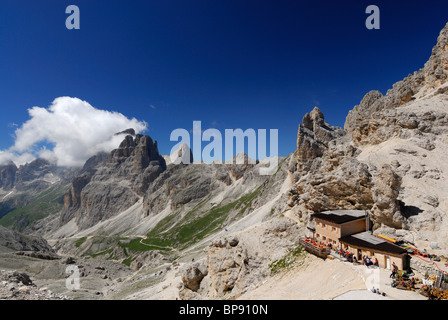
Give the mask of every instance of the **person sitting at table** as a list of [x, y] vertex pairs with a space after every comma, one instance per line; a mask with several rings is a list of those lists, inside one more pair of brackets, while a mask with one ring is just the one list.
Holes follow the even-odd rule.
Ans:
[[366, 263], [365, 261], [366, 266], [370, 266], [371, 265], [371, 261], [369, 257], [366, 258]]

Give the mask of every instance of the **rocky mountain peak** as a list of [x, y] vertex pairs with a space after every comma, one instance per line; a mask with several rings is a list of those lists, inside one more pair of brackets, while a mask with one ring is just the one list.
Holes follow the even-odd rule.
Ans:
[[312, 111], [306, 114], [303, 118], [302, 122], [299, 126], [297, 141], [297, 156], [298, 166], [302, 169], [313, 159], [322, 156], [324, 152], [328, 147], [328, 143], [332, 140], [343, 135], [344, 133], [342, 128], [330, 126], [324, 119], [324, 115], [318, 107], [314, 107]]
[[93, 157], [86, 162], [80, 175], [74, 178], [69, 192], [64, 197], [64, 210], [61, 215], [60, 224], [64, 224], [74, 218], [78, 226], [82, 229], [88, 228], [103, 220], [111, 217], [135, 204], [145, 193], [150, 183], [156, 179], [166, 168], [165, 160], [159, 153], [156, 141], [147, 135], [136, 134], [135, 136], [127, 134], [116, 150], [112, 150], [108, 155], [100, 154]]
[[135, 136], [136, 134], [135, 130], [132, 128], [128, 128], [130, 129], [127, 129], [123, 131], [117, 133], [114, 135], [120, 135], [124, 134], [128, 135]]
[[106, 162], [110, 165], [115, 166], [119, 166], [125, 162], [127, 163], [126, 168], [129, 173], [136, 174], [142, 173], [150, 164], [152, 161], [156, 161], [164, 171], [166, 168], [166, 164], [164, 158], [159, 153], [156, 140], [155, 143], [150, 136], [146, 135], [137, 134], [134, 138], [131, 134], [126, 136], [117, 149], [113, 150], [109, 155]]
[[345, 131], [352, 136], [355, 144], [360, 145], [371, 143], [379, 144], [391, 135], [391, 127], [396, 121], [397, 108], [401, 107], [425, 95], [431, 90], [440, 87], [448, 81], [448, 23], [439, 34], [436, 45], [433, 48], [429, 59], [425, 64], [423, 68], [409, 75], [401, 81], [396, 83], [389, 89], [385, 95], [375, 90], [370, 92], [365, 95], [360, 104], [356, 106], [348, 113], [344, 127]]
[[430, 58], [424, 67], [425, 73], [426, 86], [429, 88], [435, 88], [445, 83], [448, 79], [448, 22], [440, 33], [437, 40], [437, 44], [433, 48]]
[[310, 130], [314, 130], [315, 127], [324, 126], [325, 124], [324, 115], [320, 109], [317, 106], [313, 108], [313, 110], [309, 113], [305, 114], [305, 115], [302, 120], [302, 123], [304, 127]]

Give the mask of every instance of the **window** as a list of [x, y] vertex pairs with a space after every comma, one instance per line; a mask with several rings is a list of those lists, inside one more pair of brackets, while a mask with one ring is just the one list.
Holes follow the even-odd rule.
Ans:
[[336, 228], [334, 227], [332, 227], [332, 231], [336, 231]]
[[319, 238], [320, 238], [320, 234], [316, 234], [316, 237]]
[[326, 238], [327, 237], [323, 236], [323, 240], [326, 240]]

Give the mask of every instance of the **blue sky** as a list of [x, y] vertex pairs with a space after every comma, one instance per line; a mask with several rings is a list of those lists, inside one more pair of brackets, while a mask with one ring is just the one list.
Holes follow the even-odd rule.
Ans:
[[[13, 132], [29, 119], [28, 109], [34, 106], [46, 108], [57, 98], [63, 96], [76, 97], [99, 109], [113, 111], [148, 123], [148, 134], [158, 141], [160, 153], [167, 154], [175, 143], [169, 140], [171, 131], [177, 128], [191, 129], [195, 120], [202, 120], [202, 128], [231, 129], [279, 129], [279, 154], [285, 156], [295, 150], [297, 129], [303, 115], [317, 105], [324, 113], [327, 121], [333, 125], [343, 126], [347, 114], [369, 90], [380, 90], [384, 94], [396, 82], [422, 67], [429, 57], [440, 31], [448, 21], [448, 1], [373, 1], [225, 0], [104, 1], [48, 0], [44, 1], [0, 0], [0, 151], [14, 145]], [[368, 30], [365, 26], [366, 6], [376, 4], [381, 10], [381, 30]], [[65, 8], [72, 3], [80, 8], [80, 30], [68, 30], [65, 26]]]

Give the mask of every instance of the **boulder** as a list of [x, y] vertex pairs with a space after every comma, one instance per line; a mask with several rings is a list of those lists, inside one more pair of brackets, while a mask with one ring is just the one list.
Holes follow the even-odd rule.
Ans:
[[195, 264], [188, 265], [186, 269], [183, 271], [182, 276], [182, 280], [183, 284], [186, 288], [195, 292], [199, 290], [201, 282], [208, 273], [208, 269], [207, 268], [204, 264], [200, 263], [193, 263]]

